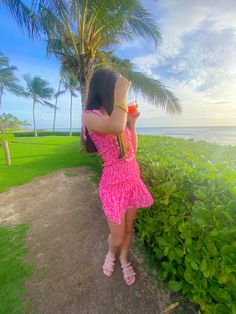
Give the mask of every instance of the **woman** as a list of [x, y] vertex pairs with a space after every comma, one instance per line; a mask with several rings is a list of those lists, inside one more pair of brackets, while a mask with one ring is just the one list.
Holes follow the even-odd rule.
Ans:
[[120, 249], [119, 261], [120, 261], [125, 282], [129, 285], [133, 284], [135, 280], [135, 273], [131, 264], [128, 260], [128, 252], [131, 244], [133, 233], [133, 226], [136, 216], [138, 208], [151, 206], [153, 202], [152, 196], [145, 185], [140, 176], [140, 170], [135, 155], [137, 147], [136, 121], [140, 114], [139, 112], [128, 114], [127, 97], [131, 82], [121, 75], [109, 69], [100, 69], [94, 72], [90, 82], [87, 100], [86, 109], [83, 113], [82, 120], [83, 139], [88, 152], [92, 152], [97, 151], [103, 161], [103, 170], [99, 185], [99, 193], [104, 213], [107, 219], [110, 232], [107, 240], [109, 249], [106, 255], [103, 270], [104, 274], [110, 277], [113, 274], [116, 257], [116, 252]]

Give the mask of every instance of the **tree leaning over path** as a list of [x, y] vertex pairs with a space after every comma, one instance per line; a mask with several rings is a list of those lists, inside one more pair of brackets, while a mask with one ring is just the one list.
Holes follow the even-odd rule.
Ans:
[[1, 113], [2, 98], [4, 90], [5, 90], [16, 95], [17, 96], [23, 96], [24, 94], [24, 90], [22, 86], [18, 83], [18, 79], [16, 78], [15, 73], [17, 71], [17, 67], [13, 66], [9, 64], [9, 59], [0, 52], [0, 111]]
[[37, 133], [35, 121], [35, 107], [37, 103], [42, 104], [40, 105], [46, 106], [50, 108], [55, 108], [55, 106], [46, 100], [50, 100], [52, 98], [54, 91], [49, 85], [49, 83], [38, 76], [36, 76], [32, 78], [30, 74], [26, 74], [23, 76], [26, 83], [26, 88], [25, 92], [26, 96], [32, 98], [33, 102], [33, 118], [34, 132], [37, 137]]

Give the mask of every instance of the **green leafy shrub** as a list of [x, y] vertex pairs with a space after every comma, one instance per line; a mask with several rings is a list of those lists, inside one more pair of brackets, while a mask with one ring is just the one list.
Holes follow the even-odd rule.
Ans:
[[147, 137], [139, 135], [139, 148], [137, 156], [143, 178], [154, 198], [153, 207], [140, 209], [135, 225], [135, 229], [139, 238], [156, 256], [161, 278], [169, 281], [169, 288], [175, 292], [181, 292], [191, 300], [200, 305], [201, 310], [205, 313], [227, 314], [236, 312], [236, 147], [219, 145], [202, 142], [192, 142], [185, 140], [166, 137]]

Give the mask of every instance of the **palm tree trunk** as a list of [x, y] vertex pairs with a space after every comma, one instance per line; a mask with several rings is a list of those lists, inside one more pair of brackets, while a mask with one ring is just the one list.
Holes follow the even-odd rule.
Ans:
[[81, 68], [79, 81], [80, 81], [81, 92], [81, 96], [82, 110], [83, 111], [85, 110], [86, 102], [87, 91], [86, 88], [87, 87], [86, 80], [86, 75], [85, 62], [85, 58], [82, 54], [81, 56]]
[[72, 93], [71, 91], [71, 95], [70, 108], [70, 134], [69, 134], [71, 137], [72, 133], [72, 104], [73, 98]]
[[36, 101], [34, 98], [33, 103], [33, 118], [34, 132], [35, 135], [33, 136], [37, 137], [37, 132], [35, 122], [35, 107]]
[[[53, 133], [55, 130], [55, 124], [56, 118], [56, 114], [57, 108], [56, 110], [58, 98], [60, 96], [57, 96], [55, 102], [54, 116], [53, 127]], [[58, 90], [59, 93], [61, 85], [61, 80], [60, 80]]]
[[0, 89], [0, 113], [1, 111], [2, 99], [3, 91], [3, 87], [1, 84]]
[[81, 126], [80, 135], [81, 133], [80, 140], [80, 145], [82, 150], [85, 150], [84, 143], [82, 137], [82, 113], [86, 108], [86, 97], [87, 99], [86, 85], [85, 80], [84, 82], [80, 82], [81, 96], [82, 111], [81, 112]]
[[86, 107], [86, 100], [87, 96], [86, 98], [87, 94], [86, 87], [86, 82], [82, 82], [80, 83], [81, 93], [81, 99], [82, 107], [82, 111], [84, 111]]
[[[91, 65], [89, 62], [85, 63], [85, 60], [83, 56], [81, 59], [81, 75], [79, 78], [81, 91], [81, 95], [82, 113], [86, 108], [86, 104], [87, 96], [89, 85], [89, 81], [92, 75], [93, 70], [92, 65], [93, 63], [91, 59]], [[80, 136], [80, 142], [82, 149], [84, 145], [84, 144], [82, 140], [82, 136]], [[81, 127], [82, 125], [82, 119], [81, 121]], [[81, 135], [82, 133], [82, 128], [81, 130]]]
[[[56, 108], [54, 108], [54, 115], [53, 128], [53, 133], [55, 131], [55, 127], [56, 115]], [[57, 95], [55, 102], [55, 106], [57, 106], [58, 97]]]

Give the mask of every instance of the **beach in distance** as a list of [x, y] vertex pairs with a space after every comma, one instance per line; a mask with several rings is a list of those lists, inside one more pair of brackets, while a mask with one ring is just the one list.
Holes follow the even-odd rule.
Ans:
[[[205, 141], [210, 143], [214, 143], [222, 145], [236, 145], [236, 126], [189, 126], [187, 127], [137, 127], [137, 133], [145, 135], [162, 135], [174, 137], [178, 137], [187, 139], [195, 141]], [[69, 131], [69, 128], [56, 128], [56, 131]], [[72, 131], [80, 131], [80, 128], [73, 128]], [[48, 128], [43, 128], [40, 130], [45, 130], [52, 131]]]

